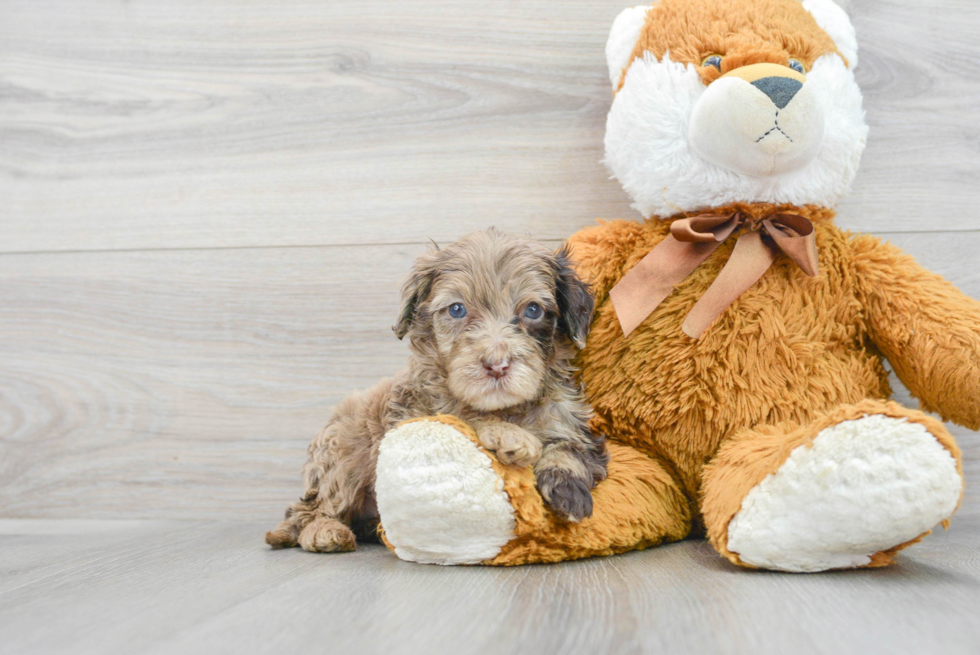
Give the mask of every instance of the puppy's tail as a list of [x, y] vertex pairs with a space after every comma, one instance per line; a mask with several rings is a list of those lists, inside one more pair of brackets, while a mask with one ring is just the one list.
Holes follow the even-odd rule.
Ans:
[[299, 535], [306, 526], [313, 521], [316, 515], [314, 503], [309, 503], [304, 500], [293, 504], [286, 510], [284, 520], [274, 529], [266, 533], [265, 538], [266, 543], [275, 549], [288, 548], [298, 546]]

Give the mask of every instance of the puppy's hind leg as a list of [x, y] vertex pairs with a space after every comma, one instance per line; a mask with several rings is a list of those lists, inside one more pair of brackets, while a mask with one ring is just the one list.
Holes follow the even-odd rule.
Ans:
[[300, 501], [291, 505], [286, 511], [285, 519], [273, 530], [266, 533], [266, 543], [275, 548], [282, 548], [298, 546], [310, 552], [348, 552], [356, 549], [356, 539], [352, 530], [339, 517], [349, 520], [354, 513], [361, 492], [360, 477], [353, 471], [337, 470], [337, 462], [328, 457], [325, 461], [334, 462], [334, 466], [322, 466], [316, 457], [325, 455], [311, 446], [311, 458], [303, 471], [308, 491]]
[[303, 529], [315, 519], [315, 505], [303, 500], [289, 506], [286, 511], [284, 520], [274, 529], [266, 533], [265, 538], [266, 543], [275, 549], [299, 546], [299, 536]]
[[338, 520], [327, 516], [322, 516], [315, 519], [302, 530], [298, 540], [300, 547], [307, 551], [324, 553], [339, 552], [348, 552], [356, 550], [356, 537], [350, 528]]
[[315, 503], [299, 502], [294, 504], [287, 509], [285, 519], [274, 529], [266, 533], [265, 538], [266, 543], [276, 549], [299, 546], [310, 552], [347, 552], [356, 550], [356, 539], [352, 530], [338, 519], [328, 516], [316, 507]]
[[266, 534], [266, 542], [274, 548], [299, 546], [310, 552], [342, 552], [356, 550], [356, 539], [350, 525], [365, 526], [376, 520], [373, 499], [374, 469], [377, 454], [373, 439], [364, 437], [378, 431], [368, 427], [362, 419], [364, 412], [355, 403], [361, 398], [355, 397], [342, 403], [335, 414], [335, 418], [316, 436], [309, 449], [309, 459], [304, 468], [305, 495], [287, 509], [285, 519], [273, 530]]

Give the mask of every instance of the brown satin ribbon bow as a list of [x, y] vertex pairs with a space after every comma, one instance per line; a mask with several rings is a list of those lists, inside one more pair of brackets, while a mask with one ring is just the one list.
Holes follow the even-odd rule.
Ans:
[[783, 252], [810, 277], [818, 274], [818, 258], [813, 223], [805, 217], [789, 213], [775, 213], [760, 219], [754, 218], [740, 210], [726, 215], [706, 214], [675, 220], [670, 227], [671, 233], [626, 274], [610, 291], [610, 298], [626, 337], [652, 313], [669, 294], [739, 227], [745, 226], [746, 230], [737, 240], [730, 258], [714, 281], [688, 314], [682, 326], [682, 331], [696, 340], [721, 313], [768, 270], [779, 251]]

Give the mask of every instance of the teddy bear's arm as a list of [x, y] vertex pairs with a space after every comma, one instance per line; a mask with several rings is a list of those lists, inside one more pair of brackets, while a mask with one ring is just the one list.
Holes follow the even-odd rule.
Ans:
[[568, 242], [574, 266], [579, 276], [589, 283], [596, 300], [596, 306], [604, 301], [608, 292], [626, 272], [631, 256], [642, 244], [645, 237], [643, 224], [634, 221], [617, 220], [601, 222], [597, 225], [585, 228], [570, 237]]
[[923, 404], [924, 408], [971, 429], [980, 429], [980, 303], [963, 294], [944, 278], [921, 267], [912, 257], [893, 246], [867, 235], [853, 240], [856, 282], [867, 317], [869, 337], [890, 362], [899, 378]]

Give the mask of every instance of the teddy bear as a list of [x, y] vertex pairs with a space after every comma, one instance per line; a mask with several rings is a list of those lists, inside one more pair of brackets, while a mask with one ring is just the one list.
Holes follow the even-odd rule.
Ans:
[[385, 435], [378, 460], [376, 491], [385, 543], [402, 559], [427, 563], [509, 565], [607, 555], [693, 537], [705, 537], [721, 556], [742, 567], [797, 572], [883, 566], [938, 525], [947, 525], [963, 495], [961, 452], [940, 420], [891, 401], [885, 358], [925, 411], [974, 429], [980, 428], [980, 305], [888, 243], [838, 229], [833, 208], [855, 176], [868, 131], [853, 71], [858, 62], [856, 34], [845, 12], [830, 0], [662, 0], [623, 11], [613, 24], [605, 52], [614, 96], [605, 133], [605, 162], [644, 219], [607, 221], [579, 231], [568, 241], [579, 272], [592, 286], [597, 305], [587, 343], [578, 358], [578, 374], [595, 412], [591, 427], [608, 438], [608, 477], [593, 489], [593, 514], [578, 522], [561, 521], [547, 510], [536, 490], [532, 470], [505, 466], [481, 446], [469, 426], [452, 416], [427, 417], [401, 425]]

